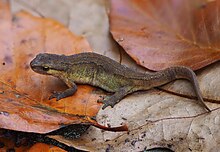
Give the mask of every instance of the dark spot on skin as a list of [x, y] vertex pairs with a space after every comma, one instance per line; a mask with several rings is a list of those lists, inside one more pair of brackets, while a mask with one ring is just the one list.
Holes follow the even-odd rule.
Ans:
[[92, 141], [95, 141], [96, 139], [97, 138], [92, 138]]
[[0, 91], [0, 94], [4, 94], [4, 91]]
[[117, 142], [117, 140], [114, 141]]
[[107, 142], [111, 140], [107, 139], [104, 141]]
[[5, 62], [3, 62], [2, 65], [5, 65]]
[[1, 114], [5, 116], [9, 116], [9, 113], [5, 111], [1, 111], [0, 114]]
[[13, 61], [11, 57], [9, 56], [5, 56], [4, 59], [5, 62], [4, 63], [12, 64], [12, 60]]

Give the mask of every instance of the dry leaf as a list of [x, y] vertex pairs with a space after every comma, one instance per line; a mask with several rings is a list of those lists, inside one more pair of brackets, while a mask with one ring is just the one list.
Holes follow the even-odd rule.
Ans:
[[220, 2], [219, 0], [208, 2], [201, 0], [188, 1], [178, 0], [166, 0], [162, 1], [158, 0], [139, 0], [141, 1], [133, 0], [129, 1], [125, 0], [117, 1], [119, 0], [111, 0], [110, 21], [110, 30], [114, 38], [137, 63], [151, 70], [159, 70], [176, 65], [182, 65], [190, 67], [195, 70], [201, 68], [219, 60], [220, 56], [219, 50], [220, 46], [220, 31], [219, 29], [220, 25], [219, 18]]
[[195, 101], [184, 99], [180, 97], [179, 98], [165, 93], [160, 93], [156, 91], [150, 91], [145, 94], [135, 94], [125, 99], [113, 109], [109, 109], [106, 111], [101, 111], [99, 114], [99, 122], [106, 122], [114, 125], [115, 120], [125, 121], [129, 127], [129, 133], [109, 133], [107, 132], [103, 133], [99, 132], [94, 129], [90, 129], [87, 134], [82, 136], [80, 139], [72, 140], [68, 140], [60, 136], [48, 136], [68, 145], [91, 151], [104, 151], [108, 149], [112, 151], [142, 151], [145, 149], [159, 147], [165, 147], [173, 150], [174, 151], [186, 151], [191, 148], [193, 152], [202, 150], [207, 151], [217, 151], [220, 146], [218, 142], [220, 135], [218, 131], [220, 122], [219, 116], [219, 108], [215, 109], [210, 113], [203, 113], [202, 110], [197, 107]]

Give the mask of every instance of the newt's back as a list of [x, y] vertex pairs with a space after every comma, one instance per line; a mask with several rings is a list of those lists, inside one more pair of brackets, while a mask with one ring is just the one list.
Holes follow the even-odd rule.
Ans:
[[[79, 53], [81, 54], [71, 55], [73, 56], [68, 56], [69, 66], [72, 70], [70, 71], [74, 77], [75, 81], [79, 83], [84, 83], [79, 80], [79, 77], [84, 77], [87, 81], [86, 83], [99, 87], [105, 90], [110, 92], [114, 92], [118, 91], [118, 89], [124, 86], [134, 86], [134, 83], [135, 79], [140, 79], [143, 81], [145, 74], [139, 73], [131, 69], [126, 67], [111, 59], [102, 55], [101, 55], [94, 53]], [[76, 71], [77, 68], [77, 73]]]

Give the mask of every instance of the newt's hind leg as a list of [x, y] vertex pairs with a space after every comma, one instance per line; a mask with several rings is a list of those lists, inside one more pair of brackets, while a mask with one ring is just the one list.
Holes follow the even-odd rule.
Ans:
[[102, 108], [104, 110], [106, 107], [111, 106], [113, 108], [115, 105], [116, 104], [121, 100], [127, 95], [135, 91], [130, 87], [123, 87], [119, 89], [120, 90], [116, 92], [112, 95], [108, 97], [107, 96], [104, 100], [100, 101], [104, 103], [104, 104]]

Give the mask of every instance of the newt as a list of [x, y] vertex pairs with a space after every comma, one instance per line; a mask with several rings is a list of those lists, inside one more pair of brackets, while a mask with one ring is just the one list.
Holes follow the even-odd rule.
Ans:
[[146, 90], [163, 85], [175, 80], [180, 79], [185, 79], [191, 82], [199, 102], [207, 111], [211, 111], [204, 102], [195, 73], [191, 69], [187, 67], [181, 66], [171, 67], [157, 72], [151, 73], [144, 73], [136, 71], [121, 64], [105, 56], [95, 53], [86, 52], [68, 56], [64, 55], [51, 54], [45, 53], [38, 54], [30, 63], [32, 70], [40, 74], [51, 75], [60, 79], [66, 84], [69, 88], [62, 92], [56, 92], [51, 95], [49, 99], [55, 98], [58, 100], [71, 96], [77, 91], [77, 84], [86, 84], [98, 87], [108, 92], [114, 93], [112, 95], [103, 99], [102, 101], [104, 104], [102, 110], [109, 106], [113, 108], [115, 104], [119, 102], [127, 95], [140, 90]]

